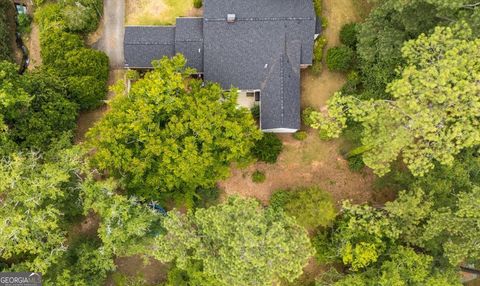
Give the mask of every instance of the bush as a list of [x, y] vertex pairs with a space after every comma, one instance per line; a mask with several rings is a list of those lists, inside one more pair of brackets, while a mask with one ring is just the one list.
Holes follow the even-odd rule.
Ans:
[[193, 4], [195, 8], [199, 9], [200, 8], [203, 6], [203, 0], [194, 0]]
[[79, 3], [75, 5], [65, 5], [62, 10], [62, 17], [65, 23], [67, 30], [71, 32], [82, 33], [94, 32], [98, 25], [99, 18], [93, 7], [86, 6]]
[[66, 54], [71, 51], [82, 48], [84, 44], [80, 36], [62, 31], [58, 29], [53, 29], [41, 33], [40, 38], [41, 50], [41, 54], [42, 60], [45, 65], [57, 66], [62, 64], [66, 57]]
[[14, 122], [15, 127], [12, 131], [12, 135], [15, 141], [19, 143], [22, 147], [44, 150], [53, 143], [57, 142], [61, 137], [66, 136], [71, 138], [73, 131], [76, 126], [77, 105], [65, 98], [65, 91], [61, 80], [48, 72], [41, 70], [36, 72], [29, 74], [23, 76], [23, 87], [32, 99], [29, 104], [28, 108], [23, 109], [19, 117]]
[[214, 187], [214, 188], [198, 188], [194, 197], [194, 203], [196, 208], [207, 208], [215, 205], [219, 202], [218, 201], [220, 195], [220, 191], [219, 189]]
[[356, 47], [357, 41], [357, 24], [355, 23], [348, 23], [350, 24], [345, 24], [342, 28], [340, 32], [340, 41], [345, 45], [353, 49], [357, 48]]
[[323, 53], [326, 43], [327, 45], [327, 39], [323, 36], [319, 36], [315, 41], [314, 46], [313, 63], [312, 70], [315, 74], [319, 74], [322, 70], [322, 65]]
[[352, 156], [347, 159], [349, 168], [351, 170], [357, 172], [361, 171], [365, 167], [365, 163], [364, 163], [361, 155], [355, 155], [357, 156]]
[[357, 71], [350, 71], [347, 76], [347, 81], [341, 89], [342, 94], [345, 95], [349, 95], [356, 94], [359, 90], [359, 86], [361, 83], [360, 77]]
[[272, 164], [276, 162], [279, 154], [280, 154], [283, 148], [283, 144], [276, 134], [272, 133], [264, 133], [262, 139], [256, 142], [255, 146], [252, 150], [253, 155], [260, 161]]
[[332, 71], [336, 71], [345, 72], [349, 70], [353, 67], [355, 54], [351, 48], [344, 46], [335, 47], [328, 50], [327, 53], [326, 61], [328, 68]]
[[105, 81], [101, 81], [96, 78], [92, 76], [74, 76], [66, 78], [66, 82], [68, 91], [68, 98], [78, 104], [81, 110], [90, 110], [100, 106], [103, 104], [103, 100], [107, 91]]
[[330, 194], [316, 187], [303, 187], [292, 190], [281, 190], [274, 193], [270, 200], [270, 206], [274, 208], [281, 208], [289, 215], [296, 218], [297, 222], [304, 227], [308, 229], [314, 229], [318, 227], [325, 227], [330, 225], [333, 221], [336, 215], [336, 207]]
[[252, 174], [252, 181], [255, 183], [261, 183], [265, 181], [266, 177], [265, 173], [261, 171], [257, 170]]
[[302, 141], [306, 139], [308, 135], [307, 136], [307, 132], [303, 131], [298, 131], [294, 133], [293, 136], [296, 140]]
[[260, 106], [258, 105], [254, 105], [256, 106], [253, 106], [250, 110], [255, 120], [259, 120], [260, 118]]
[[12, 58], [11, 40], [10, 28], [8, 24], [8, 20], [7, 17], [9, 9], [12, 9], [12, 3], [8, 0], [0, 0], [0, 61], [7, 60], [11, 60]]
[[312, 244], [316, 250], [315, 257], [318, 263], [323, 264], [327, 264], [335, 262], [337, 259], [336, 248], [338, 248], [334, 245], [328, 232], [324, 231], [320, 231], [312, 240]]
[[18, 24], [18, 31], [23, 35], [29, 34], [31, 31], [31, 20], [32, 20], [30, 16], [26, 14], [19, 14], [17, 18]]
[[322, 14], [322, 0], [313, 0], [315, 12], [317, 16], [321, 16]]

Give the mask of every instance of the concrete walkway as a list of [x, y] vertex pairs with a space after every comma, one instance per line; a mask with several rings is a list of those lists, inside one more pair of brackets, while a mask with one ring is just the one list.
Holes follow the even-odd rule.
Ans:
[[125, 0], [104, 0], [103, 32], [101, 38], [94, 44], [94, 48], [105, 52], [108, 56], [110, 60], [110, 69], [119, 69], [124, 67], [124, 51], [123, 47], [124, 33], [125, 5]]

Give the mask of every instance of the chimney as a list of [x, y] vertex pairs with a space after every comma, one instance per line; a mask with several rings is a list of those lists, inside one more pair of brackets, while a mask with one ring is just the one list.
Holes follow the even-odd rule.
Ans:
[[227, 17], [227, 22], [230, 23], [234, 23], [236, 19], [236, 15], [234, 14], [228, 14]]

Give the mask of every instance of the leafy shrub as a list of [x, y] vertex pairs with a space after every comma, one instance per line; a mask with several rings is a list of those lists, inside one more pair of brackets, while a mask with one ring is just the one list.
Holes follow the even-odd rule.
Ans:
[[313, 0], [315, 12], [317, 16], [321, 16], [322, 14], [323, 7], [322, 6], [322, 0]]
[[29, 34], [31, 31], [31, 20], [32, 20], [30, 16], [26, 14], [19, 14], [17, 18], [18, 24], [18, 30], [22, 35]]
[[344, 46], [335, 47], [328, 50], [327, 53], [326, 61], [328, 68], [332, 71], [336, 71], [345, 72], [349, 70], [353, 67], [355, 54], [351, 48]]
[[252, 150], [253, 155], [259, 160], [268, 163], [272, 164], [276, 162], [278, 157], [281, 152], [283, 148], [283, 144], [276, 134], [272, 133], [264, 133], [262, 139], [256, 142], [254, 147]]
[[23, 88], [32, 98], [27, 108], [23, 109], [21, 114], [15, 121], [12, 133], [15, 141], [25, 148], [46, 149], [53, 143], [59, 140], [59, 138], [64, 136], [71, 137], [73, 131], [76, 126], [77, 105], [65, 98], [65, 92], [61, 80], [53, 75], [45, 71], [40, 70], [34, 73], [23, 76]]
[[340, 35], [340, 41], [345, 45], [353, 49], [357, 48], [356, 47], [357, 41], [357, 24], [355, 23], [348, 23], [350, 24], [346, 24], [341, 28]]
[[74, 76], [66, 78], [66, 82], [68, 91], [68, 98], [79, 105], [80, 109], [85, 110], [90, 110], [102, 105], [107, 89], [104, 81], [101, 81], [92, 76]]
[[336, 248], [333, 244], [329, 232], [325, 231], [319, 231], [316, 235], [312, 240], [312, 244], [316, 251], [315, 258], [319, 264], [323, 264], [334, 263], [337, 259]]
[[12, 3], [8, 0], [0, 0], [0, 61], [5, 60], [11, 60], [12, 53], [11, 46], [11, 41], [12, 41], [7, 17], [8, 13], [8, 9], [12, 9]]
[[203, 6], [203, 0], [194, 0], [193, 4], [195, 8], [199, 9], [200, 8]]
[[62, 64], [66, 57], [66, 54], [71, 51], [82, 48], [84, 45], [81, 37], [75, 34], [71, 34], [60, 30], [61, 29], [55, 29], [49, 30], [41, 33], [40, 38], [41, 50], [41, 54], [42, 60], [45, 65], [57, 65]]
[[98, 17], [96, 12], [93, 7], [86, 6], [79, 3], [75, 5], [66, 5], [62, 10], [62, 19], [64, 20], [67, 30], [71, 32], [86, 33], [95, 31], [95, 30], [98, 25]]
[[351, 170], [357, 172], [362, 171], [365, 166], [364, 162], [361, 155], [355, 155], [357, 156], [352, 156], [347, 159], [349, 168]]
[[218, 188], [214, 187], [214, 188], [198, 188], [194, 197], [194, 201], [195, 207], [200, 208], [207, 208], [209, 207], [217, 204], [220, 195], [220, 191]]
[[254, 119], [257, 120], [259, 120], [260, 116], [260, 106], [258, 105], [254, 105], [256, 106], [253, 106], [250, 110]]
[[65, 28], [65, 24], [62, 18], [62, 8], [60, 4], [56, 3], [48, 3], [36, 9], [34, 16], [36, 23], [38, 23], [41, 31], [46, 30], [51, 28], [57, 30], [62, 30]]
[[342, 88], [341, 91], [343, 95], [349, 95], [356, 94], [359, 90], [359, 86], [361, 83], [359, 74], [355, 71], [350, 71], [347, 76], [347, 81]]
[[252, 181], [255, 183], [261, 183], [265, 181], [266, 177], [265, 173], [261, 171], [257, 170], [252, 174]]
[[294, 133], [293, 136], [296, 140], [302, 141], [306, 139], [307, 137], [308, 136], [306, 131], [298, 131]]
[[296, 218], [298, 223], [308, 229], [314, 229], [318, 227], [325, 227], [331, 224], [336, 215], [336, 209], [331, 195], [317, 187], [303, 187], [292, 190], [281, 190], [274, 193], [270, 200], [270, 206], [274, 208], [281, 208], [289, 215]]
[[313, 61], [312, 70], [315, 74], [319, 74], [322, 70], [322, 65], [323, 53], [326, 43], [327, 45], [327, 39], [323, 36], [319, 36], [315, 41], [314, 46], [314, 50]]

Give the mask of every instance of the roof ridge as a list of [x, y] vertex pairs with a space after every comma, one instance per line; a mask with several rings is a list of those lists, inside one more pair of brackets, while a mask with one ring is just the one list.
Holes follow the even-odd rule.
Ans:
[[[288, 21], [311, 20], [315, 20], [315, 17], [248, 17], [246, 18], [236, 18], [235, 20], [236, 22], [241, 21]], [[226, 18], [204, 18], [204, 21], [209, 22], [213, 22], [226, 21]]]

